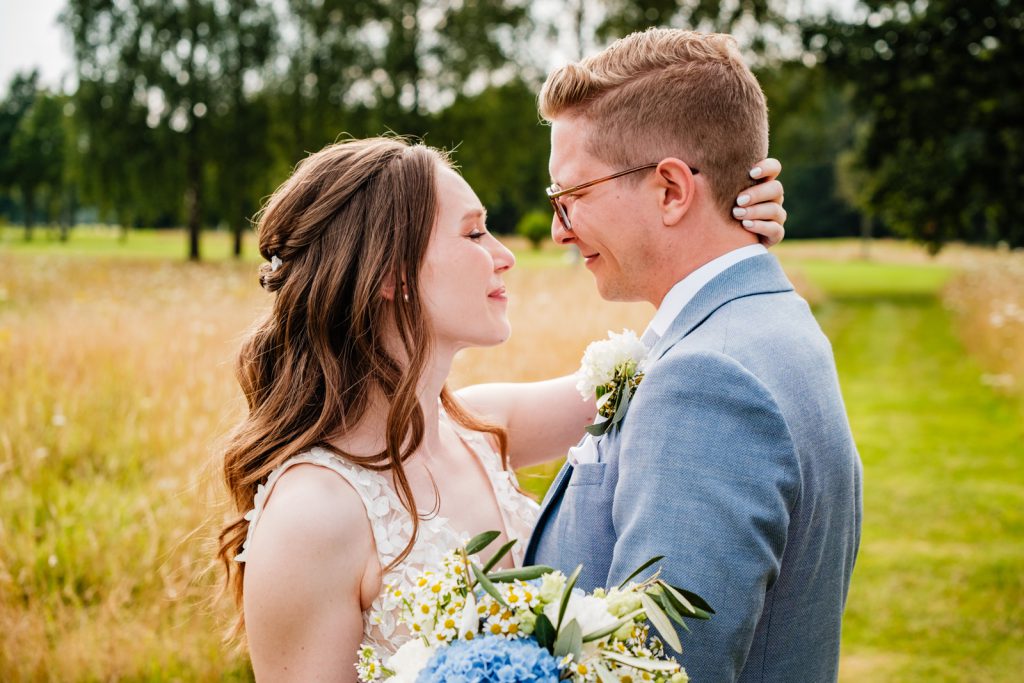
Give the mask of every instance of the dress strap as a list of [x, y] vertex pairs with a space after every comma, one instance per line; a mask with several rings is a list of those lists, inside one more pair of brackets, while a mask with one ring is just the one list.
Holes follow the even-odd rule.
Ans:
[[381, 566], [389, 565], [406, 546], [412, 534], [412, 524], [408, 514], [386, 477], [381, 473], [355, 465], [320, 447], [314, 447], [310, 451], [292, 457], [273, 470], [265, 483], [258, 485], [252, 509], [243, 516], [250, 523], [242, 550], [234, 559], [244, 563], [258, 523], [269, 497], [280, 478], [290, 468], [299, 464], [312, 464], [329, 469], [344, 478], [361, 498], [369, 520]]

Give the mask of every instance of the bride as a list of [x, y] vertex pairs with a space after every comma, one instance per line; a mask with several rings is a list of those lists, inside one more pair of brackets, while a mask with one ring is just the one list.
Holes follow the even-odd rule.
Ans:
[[[397, 601], [385, 587], [407, 585], [412, 576], [476, 533], [494, 529], [521, 541], [503, 563], [519, 562], [539, 508], [517, 486], [513, 469], [564, 456], [594, 417], [594, 406], [580, 401], [573, 376], [535, 383], [475, 386], [454, 394], [445, 386], [454, 356], [464, 347], [500, 345], [510, 334], [503, 274], [514, 265], [514, 255], [486, 230], [484, 207], [441, 151], [380, 138], [340, 142], [308, 157], [268, 201], [258, 225], [262, 287], [276, 294], [273, 309], [245, 341], [238, 363], [238, 377], [249, 406], [248, 415], [234, 433], [225, 454], [224, 474], [240, 517], [222, 531], [220, 554], [241, 609], [254, 671], [258, 680], [356, 680], [357, 649], [366, 644], [387, 656], [410, 637], [396, 623]], [[781, 187], [775, 181], [746, 191], [759, 206], [747, 208], [757, 230], [776, 242], [781, 236]], [[777, 174], [778, 163], [768, 159], [760, 166]]]

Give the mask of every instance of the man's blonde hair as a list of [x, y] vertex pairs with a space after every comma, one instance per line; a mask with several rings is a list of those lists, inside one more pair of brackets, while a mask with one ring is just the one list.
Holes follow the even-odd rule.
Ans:
[[748, 173], [753, 164], [767, 155], [768, 139], [767, 107], [762, 89], [741, 56], [733, 37], [722, 34], [706, 34], [674, 29], [651, 29], [621, 38], [599, 54], [554, 70], [548, 77], [539, 96], [540, 114], [546, 119], [581, 116], [593, 124], [586, 151], [617, 169], [656, 162], [668, 156], [679, 158], [706, 177], [716, 203], [728, 212], [737, 194], [751, 183]]

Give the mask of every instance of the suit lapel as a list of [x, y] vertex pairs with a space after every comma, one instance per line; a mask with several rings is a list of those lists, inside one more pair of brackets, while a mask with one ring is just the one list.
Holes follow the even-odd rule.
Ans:
[[524, 556], [524, 563], [531, 563], [538, 543], [540, 534], [543, 529], [552, 506], [555, 501], [561, 498], [570, 478], [573, 468], [567, 461], [559, 471], [549, 488], [542, 503], [536, 524], [529, 540]]
[[733, 300], [754, 295], [792, 291], [793, 287], [775, 257], [769, 253], [746, 259], [727, 269], [705, 285], [681, 311], [652, 350], [648, 362], [653, 363], [659, 359], [680, 340], [698, 327], [721, 307]]

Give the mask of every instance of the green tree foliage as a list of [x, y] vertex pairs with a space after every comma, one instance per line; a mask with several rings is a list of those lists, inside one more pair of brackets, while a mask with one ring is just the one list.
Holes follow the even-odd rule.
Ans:
[[925, 3], [871, 1], [866, 23], [846, 23], [834, 20], [805, 28], [805, 38], [831, 76], [849, 85], [853, 94], [853, 105], [864, 121], [854, 147], [855, 163], [866, 186], [856, 195], [861, 207], [876, 214], [896, 231], [926, 242], [935, 251], [951, 239], [1024, 246], [1024, 224], [1013, 216], [1024, 188], [1024, 4], [1007, 0], [931, 0]]
[[618, 37], [653, 26], [665, 26], [731, 33], [741, 31], [752, 48], [759, 50], [764, 48], [766, 31], [777, 30], [785, 26], [786, 22], [782, 14], [783, 3], [770, 0], [735, 0], [729, 3], [718, 0], [600, 0], [606, 11], [605, 17], [598, 29], [598, 34], [604, 38]]
[[[4, 167], [9, 176], [9, 182], [17, 192], [22, 203], [26, 240], [32, 240], [32, 229], [36, 219], [37, 212], [42, 211], [47, 220], [51, 219], [60, 202], [65, 176], [65, 159], [67, 151], [67, 127], [65, 123], [65, 108], [67, 98], [44, 91], [36, 91], [27, 110], [18, 118], [7, 141]], [[18, 98], [25, 96], [23, 92], [15, 95], [11, 108], [16, 111]], [[29, 82], [34, 85], [35, 78]]]
[[551, 235], [552, 216], [550, 211], [546, 212], [538, 211], [531, 211], [523, 216], [516, 227], [516, 233], [526, 238], [530, 243], [534, 250], [539, 250], [543, 241]]
[[426, 143], [455, 150], [454, 157], [467, 181], [474, 189], [489, 212], [488, 224], [497, 232], [512, 232], [521, 216], [528, 211], [547, 208], [547, 200], [543, 191], [548, 184], [547, 163], [549, 130], [540, 122], [536, 109], [536, 91], [531, 85], [516, 80], [501, 86], [491, 87], [472, 97], [461, 97], [434, 118]]
[[852, 144], [857, 121], [850, 107], [848, 94], [842, 86], [831, 80], [823, 69], [806, 65], [800, 61], [793, 61], [758, 70], [757, 76], [767, 98], [771, 131], [770, 154], [784, 161], [783, 179], [786, 189], [786, 206], [789, 213], [786, 226], [787, 237], [844, 236], [855, 235], [860, 231], [861, 218], [851, 207], [851, 201], [841, 190], [837, 160], [842, 152]]
[[[160, 2], [156, 0], [131, 0], [119, 4], [94, 0], [71, 0], [62, 16], [74, 39], [79, 76], [78, 108], [86, 149], [83, 162], [95, 168], [94, 196], [101, 206], [113, 206], [123, 226], [134, 218], [184, 214], [189, 231], [189, 258], [200, 257], [200, 230], [210, 213], [207, 197], [214, 194], [230, 216], [247, 207], [244, 188], [256, 184], [253, 165], [267, 163], [259, 143], [252, 147], [252, 137], [261, 133], [258, 114], [254, 114], [244, 92], [245, 79], [267, 61], [274, 36], [270, 3], [253, 0]], [[218, 192], [211, 192], [211, 181], [220, 170]], [[237, 218], [232, 227], [240, 230]]]

